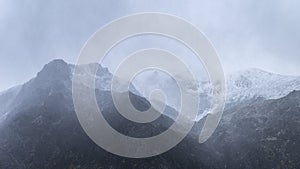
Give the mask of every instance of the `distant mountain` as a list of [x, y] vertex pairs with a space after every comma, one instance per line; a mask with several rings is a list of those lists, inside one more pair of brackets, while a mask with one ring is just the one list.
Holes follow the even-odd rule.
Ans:
[[261, 97], [267, 99], [277, 99], [287, 95], [294, 90], [300, 90], [300, 76], [286, 76], [272, 73], [258, 69], [253, 69], [246, 70], [237, 72], [228, 76], [227, 79], [228, 93], [227, 102], [238, 102]]
[[[0, 98], [0, 115], [21, 107], [24, 108], [32, 106], [32, 104], [42, 104], [42, 100], [49, 96], [55, 92], [61, 92], [69, 95], [71, 94], [72, 86], [71, 82], [73, 77], [74, 65], [68, 64], [61, 59], [57, 59], [52, 61], [44, 66], [42, 70], [32, 79], [24, 84], [10, 89], [1, 93]], [[109, 71], [107, 68], [105, 68], [98, 64], [94, 63], [95, 64], [81, 65], [79, 66], [80, 74], [84, 77], [88, 77], [92, 76], [91, 73], [92, 70], [97, 70], [95, 78], [95, 88], [102, 91], [111, 91], [111, 83], [113, 75]], [[135, 94], [139, 94], [133, 85], [130, 86], [130, 91]], [[116, 78], [121, 85], [123, 83], [120, 79]], [[31, 100], [27, 99], [30, 98]]]
[[[85, 133], [79, 123], [74, 110], [71, 88], [72, 73], [74, 69], [73, 65], [68, 64], [61, 60], [54, 60], [46, 65], [33, 79], [21, 86], [16, 87], [0, 94], [1, 113], [0, 122], [0, 168], [11, 169], [37, 169], [41, 168], [52, 169], [60, 168], [65, 169], [89, 169], [94, 168], [101, 169], [149, 169], [153, 168], [164, 169], [187, 169], [260, 168], [287, 168], [295, 169], [300, 168], [299, 160], [300, 156], [300, 130], [299, 126], [300, 100], [300, 91], [292, 91], [299, 85], [297, 77], [289, 77], [271, 74], [258, 70], [250, 70], [249, 74], [241, 72], [231, 76], [232, 89], [240, 92], [233, 93], [237, 95], [237, 99], [233, 99], [223, 114], [222, 119], [217, 129], [209, 140], [203, 144], [198, 144], [198, 139], [205, 117], [199, 119], [188, 136], [174, 148], [167, 152], [155, 157], [140, 159], [132, 159], [120, 157], [107, 152], [96, 145]], [[81, 65], [83, 77], [90, 76], [90, 71], [98, 68], [95, 91], [98, 103], [106, 120], [113, 128], [121, 133], [134, 137], [147, 137], [156, 135], [166, 130], [175, 122], [165, 114], [177, 114], [176, 110], [167, 105], [164, 114], [151, 123], [143, 124], [131, 122], [120, 115], [113, 103], [110, 91], [110, 82], [112, 76], [108, 70], [97, 64]], [[130, 94], [131, 103], [139, 110], [147, 110], [151, 105], [148, 100], [140, 96], [137, 90], [142, 89], [140, 85], [136, 90], [132, 88]], [[192, 90], [201, 90], [203, 98], [209, 98], [209, 94], [205, 92], [209, 85], [207, 82], [201, 82], [199, 86], [185, 82]], [[205, 107], [210, 102], [205, 103], [201, 102]], [[274, 89], [267, 85], [274, 84]]]
[[[226, 76], [226, 92], [227, 96], [226, 103], [227, 108], [232, 106], [243, 102], [250, 101], [250, 102], [254, 99], [277, 99], [285, 96], [294, 90], [300, 90], [300, 76], [287, 76], [275, 74], [262, 70], [254, 68], [251, 69], [249, 69], [233, 73]], [[167, 104], [179, 111], [180, 105], [180, 95], [179, 88], [176, 83], [175, 79], [174, 79], [166, 74], [155, 70], [151, 70], [140, 76], [135, 79], [134, 84], [137, 89], [143, 96], [147, 97], [153, 89], [162, 89], [167, 94], [165, 95], [168, 97]], [[190, 84], [183, 77], [179, 77], [180, 80], [184, 82], [191, 90], [200, 93], [200, 101], [199, 105], [200, 107], [199, 116], [197, 121], [202, 118], [207, 114], [210, 107], [211, 101], [211, 86], [209, 81], [205, 75], [202, 75], [201, 81], [199, 81], [199, 84]]]
[[[14, 93], [4, 97], [11, 99], [5, 115], [0, 122], [0, 168], [12, 169], [16, 168], [20, 169], [59, 168], [93, 168], [130, 169], [135, 168], [148, 169], [153, 167], [158, 168], [186, 168], [202, 167], [201, 161], [197, 160], [193, 163], [188, 162], [185, 146], [181, 146], [172, 153], [170, 152], [156, 157], [144, 159], [129, 159], [110, 154], [99, 147], [85, 134], [78, 121], [74, 110], [71, 90], [72, 70], [74, 66], [68, 64], [61, 60], [54, 60], [46, 65], [35, 77], [20, 87], [4, 93]], [[131, 122], [119, 114], [113, 103], [109, 89], [111, 76], [107, 69], [100, 67], [97, 75], [99, 80], [96, 84], [96, 94], [98, 102], [105, 118], [114, 129], [126, 135], [134, 137], [148, 137], [156, 135], [168, 129], [175, 122], [163, 114], [157, 119], [150, 123], [143, 124]], [[151, 105], [146, 99], [130, 92], [130, 98], [133, 105], [140, 110], [147, 110]], [[89, 76], [89, 69], [94, 69], [100, 65], [93, 64], [81, 66], [83, 76]], [[175, 110], [168, 106], [164, 109], [166, 114], [176, 114]]]

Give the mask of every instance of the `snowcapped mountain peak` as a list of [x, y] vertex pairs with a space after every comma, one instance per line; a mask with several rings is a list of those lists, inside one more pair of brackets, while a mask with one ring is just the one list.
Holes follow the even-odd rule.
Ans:
[[[244, 70], [238, 71], [226, 76], [227, 97], [226, 102], [228, 104], [235, 103], [239, 103], [243, 101], [247, 101], [253, 99], [261, 98], [268, 99], [275, 99], [283, 97], [287, 95], [294, 90], [300, 90], [300, 77], [294, 76], [286, 76], [272, 73], [256, 68], [251, 68]], [[180, 94], [175, 80], [169, 76], [165, 75], [161, 72], [155, 71], [148, 71], [143, 74], [143, 76], [138, 76], [134, 81], [135, 85], [142, 95], [147, 97], [152, 90], [157, 89], [162, 89], [168, 97], [167, 98], [167, 104], [178, 110], [180, 101]], [[193, 91], [198, 91], [200, 95], [200, 109], [201, 118], [205, 115], [210, 107], [211, 97], [211, 85], [208, 79], [202, 78], [198, 85], [190, 84], [188, 80], [178, 75], [180, 79], [193, 89]]]
[[[296, 76], [286, 76], [272, 73], [256, 68], [246, 69], [226, 76], [227, 96], [226, 103], [237, 103], [257, 98], [274, 99], [284, 97], [294, 90], [300, 90], [300, 77]], [[34, 99], [31, 102], [39, 95], [43, 94], [45, 97], [54, 92], [62, 92], [68, 95], [71, 95], [72, 79], [75, 66], [67, 63], [59, 58], [46, 64], [36, 77], [16, 89], [11, 89], [11, 91], [3, 92], [0, 96], [0, 100], [4, 100], [1, 108], [10, 106], [11, 101], [4, 101], [8, 100], [5, 93], [11, 93], [15, 97], [10, 97], [17, 100], [16, 102], [21, 103], [22, 100], [28, 100], [28, 96]], [[163, 72], [155, 70], [149, 70], [140, 75], [136, 76], [130, 87], [131, 92], [144, 97], [148, 98], [153, 90], [160, 89], [166, 94], [166, 104], [169, 105], [177, 110], [180, 108], [180, 90], [174, 78]], [[102, 91], [110, 91], [113, 74], [106, 68], [97, 63], [90, 63], [92, 64], [80, 65], [79, 64], [77, 73], [84, 78], [95, 78], [95, 88]], [[200, 81], [199, 84], [190, 84], [188, 80], [183, 77], [179, 77], [192, 91], [199, 92], [201, 98], [200, 107], [202, 113], [206, 111], [210, 106], [211, 93], [210, 82], [206, 80]], [[121, 86], [125, 84], [123, 79], [116, 78]], [[82, 84], [88, 86], [83, 79]], [[97, 70], [96, 75], [91, 74]]]
[[[62, 94], [64, 96], [70, 96], [72, 91], [72, 80], [75, 66], [64, 61], [60, 59], [57, 59], [50, 62], [43, 67], [41, 71], [37, 73], [36, 77], [33, 78], [29, 81], [18, 87], [9, 89], [9, 90], [0, 93], [0, 115], [17, 107], [29, 107], [34, 104], [39, 105], [43, 104], [42, 100], [44, 100], [40, 98], [46, 98], [52, 95], [58, 94]], [[108, 69], [104, 67], [97, 63], [90, 63], [92, 64], [80, 65], [79, 64], [77, 73], [84, 78], [95, 78], [95, 89], [102, 91], [111, 91], [111, 83], [113, 76]], [[138, 94], [138, 92], [132, 84], [129, 89], [133, 93]], [[80, 84], [84, 86], [90, 86], [85, 83], [84, 79]], [[116, 78], [121, 86], [124, 82], [117, 78]], [[98, 71], [95, 76], [92, 74], [94, 71]], [[13, 105], [10, 103], [19, 103]]]
[[254, 68], [236, 72], [232, 74], [227, 77], [227, 92], [228, 98], [227, 96], [229, 102], [234, 102], [238, 101], [251, 99], [253, 98], [262, 97], [266, 99], [276, 99], [284, 96], [288, 94], [294, 90], [300, 90], [300, 77], [296, 76], [287, 76], [271, 73], [260, 69]]
[[[92, 63], [90, 64], [78, 65], [76, 69], [76, 75], [79, 76], [83, 79], [82, 82], [84, 86], [88, 86], [88, 84], [85, 84], [85, 79], [94, 78], [95, 80], [95, 88], [104, 91], [110, 91], [111, 89], [111, 84], [113, 76], [113, 74], [107, 69], [109, 68], [104, 67], [101, 65], [97, 63]], [[74, 71], [75, 67], [74, 65], [71, 65], [72, 72], [75, 73]], [[97, 74], [93, 75], [95, 71], [97, 72], [95, 73]]]

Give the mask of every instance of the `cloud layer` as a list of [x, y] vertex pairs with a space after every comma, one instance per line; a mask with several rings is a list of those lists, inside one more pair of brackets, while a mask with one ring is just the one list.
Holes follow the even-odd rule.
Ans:
[[[294, 0], [279, 1], [281, 0], [244, 1], [232, 0], [198, 1], [199, 0], [184, 1], [167, 0], [163, 1], [156, 0], [150, 1], [131, 0], [87, 1], [80, 0], [54, 1], [26, 0], [22, 1], [10, 0], [0, 0], [0, 73], [1, 79], [0, 90], [22, 83], [34, 76], [36, 72], [40, 70], [44, 64], [55, 58], [62, 58], [69, 62], [74, 63], [83, 44], [95, 31], [105, 24], [124, 15], [140, 12], [164, 12], [179, 16], [191, 22], [207, 35], [217, 49], [226, 72], [255, 67], [282, 74], [300, 75], [299, 65], [300, 61], [300, 21], [300, 1]], [[153, 43], [149, 37], [147, 43], [140, 45], [138, 38], [131, 46], [136, 46], [131, 49], [160, 45], [163, 40], [159, 43]], [[109, 59], [105, 62], [109, 67], [115, 61]], [[129, 46], [123, 46], [124, 51]]]

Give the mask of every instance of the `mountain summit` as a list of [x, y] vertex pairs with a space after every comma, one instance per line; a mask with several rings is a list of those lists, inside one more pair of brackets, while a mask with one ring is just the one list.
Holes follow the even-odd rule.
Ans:
[[[52, 169], [58, 168], [75, 169], [105, 168], [116, 169], [130, 169], [134, 168], [145, 169], [155, 168], [164, 169], [207, 169], [214, 168], [218, 169], [229, 168], [299, 168], [300, 147], [299, 108], [300, 91], [296, 91], [300, 85], [298, 77], [282, 76], [258, 70], [248, 70], [244, 72], [239, 72], [228, 77], [228, 96], [229, 100], [225, 111], [217, 129], [209, 140], [203, 144], [199, 144], [198, 138], [206, 116], [199, 118], [189, 135], [171, 150], [158, 156], [142, 159], [132, 159], [120, 157], [107, 152], [93, 142], [86, 134], [79, 124], [73, 104], [72, 95], [72, 77], [75, 65], [68, 64], [61, 60], [54, 60], [46, 65], [35, 77], [21, 86], [17, 86], [1, 93], [0, 98], [0, 168], [11, 169], [37, 169], [41, 168]], [[175, 121], [166, 114], [177, 116], [178, 113], [172, 107], [166, 106], [165, 112], [157, 119], [150, 123], [135, 123], [123, 117], [118, 111], [114, 105], [110, 90], [110, 86], [112, 75], [108, 69], [96, 64], [79, 65], [79, 75], [85, 77], [91, 76], [91, 70], [99, 69], [96, 75], [95, 92], [98, 104], [104, 117], [114, 130], [131, 137], [142, 138], [157, 135], [167, 130]], [[148, 100], [130, 91], [131, 102], [139, 111], [147, 110], [151, 105]], [[209, 107], [209, 82], [204, 81], [199, 84], [201, 101], [202, 106]], [[160, 81], [159, 85], [165, 85], [165, 90], [172, 81], [164, 80], [164, 76], [159, 76], [159, 73], [155, 73], [156, 79]], [[143, 83], [144, 87], [139, 85], [139, 89], [152, 89], [148, 86], [155, 83]], [[135, 150], [139, 151], [142, 148], [137, 146]], [[194, 90], [194, 86], [186, 83]], [[123, 102], [122, 97], [118, 100]]]

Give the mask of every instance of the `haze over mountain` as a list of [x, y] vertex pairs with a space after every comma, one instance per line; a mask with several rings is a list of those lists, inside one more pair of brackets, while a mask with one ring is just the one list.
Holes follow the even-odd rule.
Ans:
[[[299, 168], [300, 148], [300, 118], [300, 92], [295, 90], [299, 90], [299, 78], [277, 75], [255, 69], [239, 72], [229, 77], [228, 86], [228, 96], [234, 98], [227, 100], [227, 107], [218, 128], [210, 139], [203, 144], [198, 144], [198, 137], [205, 118], [200, 118], [188, 136], [179, 144], [171, 150], [156, 157], [141, 159], [129, 159], [110, 154], [99, 147], [85, 134], [77, 119], [72, 100], [71, 83], [74, 66], [66, 63], [62, 60], [54, 60], [46, 65], [34, 78], [22, 85], [0, 93], [0, 168], [16, 169], [55, 168], [93, 168], [128, 169], [136, 168], [141, 169], [159, 168], [164, 169], [192, 169], [197, 168], [201, 169], [216, 168]], [[176, 109], [167, 106], [164, 113], [161, 117], [151, 123], [143, 124], [134, 123], [122, 117], [114, 106], [110, 93], [111, 72], [97, 64], [81, 65], [81, 76], [90, 76], [89, 70], [98, 68], [95, 91], [99, 105], [105, 118], [114, 129], [126, 135], [134, 137], [147, 137], [159, 134], [167, 129], [175, 121], [165, 114], [177, 115]], [[130, 96], [132, 104], [139, 110], [147, 110], [151, 105], [148, 100], [138, 95], [143, 95], [142, 86], [136, 86], [136, 90], [132, 85]], [[202, 98], [206, 98], [210, 95], [205, 93], [209, 87], [208, 82], [201, 82], [198, 88], [187, 83], [193, 89], [202, 91]], [[169, 81], [155, 80], [160, 85], [168, 85]], [[209, 97], [206, 102], [199, 103], [208, 106]], [[149, 83], [143, 83], [147, 90], [152, 87], [145, 86]], [[207, 88], [202, 89], [206, 84]], [[171, 94], [174, 89], [170, 89]]]
[[[233, 104], [237, 104], [241, 102], [250, 101], [253, 99], [261, 98], [266, 99], [277, 99], [288, 95], [291, 91], [296, 90], [300, 90], [300, 76], [287, 76], [276, 74], [271, 73], [260, 69], [252, 68], [246, 70], [240, 71], [230, 74], [226, 76], [226, 89], [227, 100], [226, 98], [227, 107]], [[133, 83], [137, 90], [140, 91], [141, 95], [147, 98], [154, 89], [160, 89], [165, 92], [167, 99], [167, 104], [179, 111], [180, 107], [180, 93], [179, 88], [175, 80], [166, 73], [155, 70], [149, 70], [143, 74], [138, 76], [134, 79]], [[211, 95], [211, 85], [208, 78], [206, 74], [197, 76], [201, 76], [199, 84], [191, 84], [184, 79], [184, 77], [179, 77], [192, 91], [199, 92], [200, 96], [200, 110], [198, 120], [207, 114], [210, 107]]]

